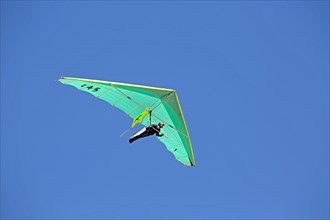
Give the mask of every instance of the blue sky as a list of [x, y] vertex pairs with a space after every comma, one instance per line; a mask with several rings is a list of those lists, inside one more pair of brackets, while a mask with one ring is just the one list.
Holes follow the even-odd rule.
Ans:
[[[1, 219], [93, 218], [114, 219], [122, 218], [245, 219], [329, 219], [329, 1], [164, 1], [160, 2], [142, 1], [59, 1], [1, 1]], [[127, 140], [131, 133], [122, 138], [118, 136], [130, 126], [131, 120], [122, 112], [87, 94], [55, 81], [62, 76], [67, 76], [114, 81], [175, 89], [178, 94], [192, 141], [197, 167], [186, 167], [177, 161], [156, 138], [150, 137], [130, 145]]]

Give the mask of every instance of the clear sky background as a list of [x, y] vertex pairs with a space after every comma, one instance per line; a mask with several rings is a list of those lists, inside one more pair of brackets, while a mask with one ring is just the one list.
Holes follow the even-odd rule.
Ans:
[[[50, 218], [155, 218], [280, 219], [329, 219], [329, 1], [164, 1], [160, 2], [144, 1], [59, 1], [1, 1], [1, 218], [45, 219]], [[55, 81], [62, 76], [67, 76], [114, 81], [175, 89], [178, 94], [191, 138], [197, 167], [184, 167], [154, 136], [128, 144], [128, 138], [137, 128], [122, 138], [118, 136], [130, 126], [132, 120], [120, 111], [86, 93]]]

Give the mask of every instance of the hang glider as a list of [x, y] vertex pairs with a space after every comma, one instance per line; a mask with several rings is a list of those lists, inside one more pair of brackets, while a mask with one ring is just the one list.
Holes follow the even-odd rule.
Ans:
[[175, 157], [180, 162], [187, 166], [195, 166], [195, 163], [193, 151], [188, 131], [179, 102], [177, 94], [174, 90], [161, 88], [137, 85], [114, 82], [78, 78], [63, 77], [59, 81], [64, 84], [73, 86], [80, 90], [91, 94], [98, 98], [107, 102], [111, 105], [121, 110], [133, 119], [132, 127], [139, 123], [145, 126], [149, 125], [151, 121], [155, 123], [161, 122], [165, 124], [161, 131], [165, 134], [163, 137], [157, 137]]

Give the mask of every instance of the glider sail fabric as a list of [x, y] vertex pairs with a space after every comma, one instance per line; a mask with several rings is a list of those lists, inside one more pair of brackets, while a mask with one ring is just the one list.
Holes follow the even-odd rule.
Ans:
[[150, 109], [145, 109], [142, 113], [135, 118], [134, 119], [132, 124], [131, 127], [132, 128], [141, 121], [143, 120], [143, 118], [147, 116], [148, 114], [149, 116], [150, 111], [149, 113]]
[[133, 119], [132, 128], [138, 123], [140, 123], [145, 126], [149, 125], [151, 119], [151, 123], [156, 123], [161, 122], [165, 124], [161, 131], [165, 135], [161, 137], [157, 137], [175, 157], [180, 162], [187, 166], [195, 166], [194, 156], [190, 139], [183, 115], [176, 92], [174, 90], [145, 86], [121, 83], [105, 81], [77, 78], [63, 77], [59, 81], [64, 84], [73, 86], [82, 91], [88, 92], [96, 97], [105, 101], [111, 105], [121, 110]]

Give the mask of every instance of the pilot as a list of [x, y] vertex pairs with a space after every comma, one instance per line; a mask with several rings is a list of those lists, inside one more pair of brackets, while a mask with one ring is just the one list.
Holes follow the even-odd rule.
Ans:
[[129, 143], [131, 143], [140, 138], [146, 137], [149, 136], [156, 134], [156, 136], [161, 137], [165, 134], [160, 134], [161, 127], [162, 129], [164, 125], [164, 124], [160, 122], [157, 124], [153, 124], [143, 128], [143, 129], [138, 132], [129, 138]]

